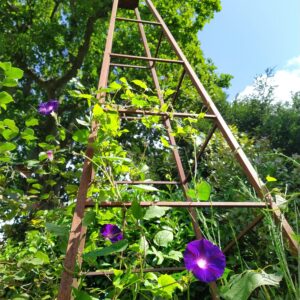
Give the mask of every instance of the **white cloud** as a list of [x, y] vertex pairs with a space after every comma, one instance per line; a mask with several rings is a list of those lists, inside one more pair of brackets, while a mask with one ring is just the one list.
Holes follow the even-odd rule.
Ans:
[[[275, 71], [274, 76], [269, 78], [265, 74], [259, 78], [265, 80], [269, 83], [275, 87], [274, 92], [274, 100], [277, 102], [282, 102], [291, 101], [291, 94], [300, 91], [300, 55], [289, 60], [283, 68]], [[241, 98], [245, 96], [253, 94], [257, 94], [254, 89], [254, 84], [246, 86], [244, 90], [239, 94], [238, 98]]]
[[300, 55], [297, 57], [295, 57], [289, 60], [286, 65], [288, 67], [292, 67], [292, 68], [296, 67], [300, 68]]

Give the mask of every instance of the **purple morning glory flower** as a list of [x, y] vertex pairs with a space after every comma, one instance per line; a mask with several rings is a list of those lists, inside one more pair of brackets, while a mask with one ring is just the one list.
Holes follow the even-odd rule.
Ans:
[[43, 115], [48, 115], [57, 110], [58, 106], [58, 100], [49, 100], [51, 101], [41, 103], [39, 106], [38, 111]]
[[205, 239], [197, 240], [188, 243], [186, 249], [184, 253], [184, 260], [185, 266], [187, 270], [192, 271], [195, 277], [201, 281], [208, 283], [216, 280], [222, 276], [224, 272], [226, 264], [226, 260], [225, 256], [218, 246]]
[[106, 224], [104, 225], [103, 225], [100, 231], [103, 237], [107, 238], [108, 239], [113, 243], [117, 242], [118, 241], [123, 239], [123, 235], [121, 230], [118, 227], [118, 226], [111, 224]]

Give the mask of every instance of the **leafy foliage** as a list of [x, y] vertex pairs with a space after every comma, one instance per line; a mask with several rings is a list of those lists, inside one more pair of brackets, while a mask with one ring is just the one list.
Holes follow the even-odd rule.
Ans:
[[267, 70], [265, 75], [257, 77], [255, 83], [255, 93], [244, 98], [238, 98], [232, 103], [227, 111], [227, 116], [228, 120], [237, 125], [242, 132], [247, 132], [250, 136], [254, 136], [258, 139], [269, 139], [271, 148], [279, 149], [288, 155], [299, 154], [300, 144], [299, 145], [300, 137], [300, 115], [299, 110], [300, 94], [296, 93], [293, 95], [291, 103], [287, 103], [279, 102], [274, 99], [274, 87], [269, 83], [268, 78], [272, 77], [272, 72]]
[[282, 278], [282, 277], [275, 274], [269, 274], [262, 272], [247, 271], [244, 273], [231, 278], [231, 282], [228, 285], [228, 287], [224, 287], [224, 292], [222, 293], [222, 297], [227, 300], [234, 299], [238, 298], [242, 300], [247, 300], [255, 289], [260, 286], [271, 285], [278, 286]]

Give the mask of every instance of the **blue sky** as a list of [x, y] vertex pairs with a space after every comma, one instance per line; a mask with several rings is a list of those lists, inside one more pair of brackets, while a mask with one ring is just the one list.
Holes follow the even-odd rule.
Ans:
[[[232, 100], [236, 94], [244, 90], [251, 85], [255, 76], [263, 73], [266, 68], [271, 67], [275, 67], [277, 72], [285, 71], [277, 76], [276, 83], [282, 89], [295, 89], [300, 83], [300, 0], [222, 0], [222, 11], [216, 14], [213, 20], [199, 33], [199, 37], [205, 56], [211, 58], [218, 68], [218, 72], [233, 74], [232, 87], [226, 92], [230, 95], [228, 100]], [[290, 77], [285, 78], [285, 74], [296, 69], [298, 70], [293, 75], [293, 85]]]

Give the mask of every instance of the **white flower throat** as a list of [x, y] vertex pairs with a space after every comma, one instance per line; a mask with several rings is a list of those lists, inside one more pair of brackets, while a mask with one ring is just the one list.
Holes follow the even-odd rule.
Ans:
[[204, 269], [205, 269], [207, 265], [207, 261], [204, 259], [201, 258], [197, 260], [197, 264], [199, 268]]

